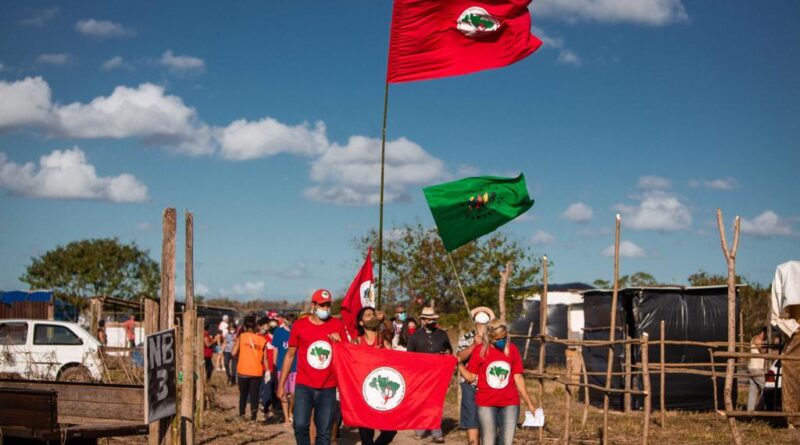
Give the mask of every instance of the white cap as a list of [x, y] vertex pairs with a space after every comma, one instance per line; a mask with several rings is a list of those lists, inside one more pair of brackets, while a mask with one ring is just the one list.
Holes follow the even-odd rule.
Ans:
[[222, 318], [222, 320], [227, 322], [229, 320], [229, 316], [226, 314], [224, 314]]
[[489, 322], [490, 320], [490, 315], [484, 312], [479, 312], [475, 315], [474, 320], [475, 322], [480, 324], [484, 324]]

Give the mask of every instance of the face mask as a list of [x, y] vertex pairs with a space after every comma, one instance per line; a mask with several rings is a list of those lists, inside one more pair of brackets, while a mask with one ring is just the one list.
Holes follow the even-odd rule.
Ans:
[[414, 334], [416, 330], [416, 328], [414, 327], [409, 327], [408, 330], [408, 334], [409, 336]]
[[267, 329], [265, 328], [260, 328], [260, 332], [263, 334], [267, 332]]
[[432, 321], [427, 323], [426, 322], [425, 326], [428, 330], [432, 330], [436, 329], [436, 321]]
[[274, 333], [274, 332], [277, 328], [277, 326], [270, 326], [268, 330], [269, 330], [270, 333]]
[[365, 329], [374, 331], [378, 329], [378, 328], [381, 323], [381, 321], [376, 318], [372, 318], [372, 319], [365, 321], [364, 320], [364, 325]]
[[398, 320], [402, 322], [406, 321], [407, 317], [406, 313], [400, 313], [398, 316]]
[[507, 339], [505, 338], [501, 338], [503, 339], [497, 340], [493, 343], [495, 347], [501, 350], [504, 350], [507, 342]]
[[330, 311], [319, 308], [315, 310], [315, 315], [322, 320], [326, 320], [330, 315]]

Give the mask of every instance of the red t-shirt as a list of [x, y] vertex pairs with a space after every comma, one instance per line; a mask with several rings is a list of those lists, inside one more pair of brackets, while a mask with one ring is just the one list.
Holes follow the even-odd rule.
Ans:
[[274, 355], [276, 350], [275, 346], [273, 346], [272, 342], [273, 336], [269, 332], [263, 333], [263, 337], [266, 341], [266, 351], [268, 363], [268, 370], [273, 372], [274, 364]]
[[346, 339], [344, 324], [337, 318], [331, 318], [319, 325], [314, 325], [308, 316], [295, 322], [292, 326], [288, 346], [297, 348], [297, 372], [296, 383], [318, 389], [336, 387], [336, 379], [331, 365], [333, 349], [327, 335], [338, 332], [342, 340]]
[[208, 343], [214, 344], [212, 342], [213, 340], [211, 336], [208, 332], [209, 331], [205, 331], [204, 334], [204, 358], [212, 358], [213, 355], [213, 351], [212, 346], [207, 346]]
[[472, 354], [467, 365], [467, 370], [477, 375], [476, 405], [487, 407], [499, 407], [519, 405], [519, 397], [513, 376], [523, 373], [522, 360], [518, 350], [513, 344], [509, 344], [509, 355], [505, 356], [504, 352], [490, 345], [485, 357], [481, 357], [481, 346]]

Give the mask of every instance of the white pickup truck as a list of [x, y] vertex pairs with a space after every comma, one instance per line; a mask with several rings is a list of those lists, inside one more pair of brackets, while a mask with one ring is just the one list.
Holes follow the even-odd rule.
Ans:
[[74, 323], [46, 320], [0, 319], [0, 373], [14, 375], [33, 380], [84, 381], [102, 381], [101, 343], [82, 328]]

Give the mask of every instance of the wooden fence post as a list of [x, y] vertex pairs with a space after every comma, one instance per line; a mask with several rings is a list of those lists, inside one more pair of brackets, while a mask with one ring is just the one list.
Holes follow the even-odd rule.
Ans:
[[[153, 334], [159, 331], [158, 327], [159, 317], [159, 305], [156, 301], [146, 298], [144, 301], [144, 324], [145, 336]], [[159, 432], [160, 426], [159, 422], [154, 422], [149, 424], [149, 428], [148, 441], [149, 445], [159, 445], [160, 443]]]
[[523, 356], [523, 364], [527, 359], [528, 351], [529, 349], [532, 332], [534, 324], [532, 320], [529, 325], [529, 327], [525, 344], [525, 348]]
[[[571, 407], [572, 393], [571, 386], [567, 385], [565, 387], [565, 425], [563, 441], [565, 445], [568, 445], [570, 440]], [[565, 352], [566, 358], [566, 380], [571, 383], [572, 381], [572, 361], [567, 351]]]
[[196, 356], [195, 352], [196, 320], [196, 311], [194, 307], [193, 242], [193, 215], [187, 211], [185, 217], [185, 302], [183, 318], [182, 354], [181, 371], [184, 378], [182, 383], [180, 417], [181, 415], [181, 445], [193, 445], [195, 440], [194, 416], [195, 408], [195, 367]]
[[[731, 353], [735, 351], [736, 330], [735, 327], [736, 279], [735, 272], [735, 260], [739, 242], [740, 226], [740, 218], [736, 216], [734, 226], [734, 235], [733, 246], [729, 249], [726, 239], [723, 219], [721, 210], [717, 208], [717, 221], [722, 248], [727, 264], [728, 277], [727, 281], [728, 287], [728, 342], [727, 351]], [[735, 364], [735, 359], [731, 357], [727, 360], [724, 390], [725, 406], [726, 411], [735, 411], [734, 402], [732, 396], [733, 377]], [[742, 441], [738, 431], [735, 417], [728, 415], [728, 423], [735, 445], [741, 445]]]
[[644, 409], [642, 437], [642, 445], [647, 445], [648, 443], [651, 405], [651, 399], [652, 395], [649, 368], [649, 349], [648, 344], [649, 336], [646, 332], [642, 334], [641, 353], [642, 374], [643, 384], [643, 388], [646, 394], [644, 396]]
[[[159, 330], [165, 330], [174, 327], [175, 276], [175, 250], [176, 228], [176, 213], [174, 208], [168, 208], [164, 210], [162, 226], [162, 250], [161, 273], [161, 289], [159, 309]], [[168, 435], [174, 416], [159, 420], [158, 444], [172, 445], [172, 433]]]
[[660, 416], [661, 428], [665, 428], [665, 414], [666, 410], [665, 405], [665, 324], [664, 320], [661, 320], [660, 325]]
[[505, 298], [506, 294], [507, 284], [513, 271], [513, 261], [507, 261], [505, 270], [501, 274], [501, 279], [499, 289], [499, 297], [498, 301], [499, 309], [499, 315], [501, 320], [507, 320], [506, 302]]
[[[626, 335], [625, 352], [625, 379], [624, 386], [626, 391], [630, 391], [631, 389], [631, 370], [632, 364], [631, 349], [630, 336]], [[628, 392], [624, 394], [624, 413], [630, 413], [631, 409], [631, 394]]]
[[715, 360], [713, 355], [713, 351], [710, 347], [708, 350], [710, 359], [713, 396], [714, 410], [715, 411], [719, 409], [718, 398], [718, 392], [717, 381]]
[[588, 372], [586, 367], [585, 362], [582, 356], [582, 347], [579, 345], [578, 350], [581, 369], [581, 372], [583, 376], [584, 390], [584, 403], [581, 421], [582, 428], [584, 428], [586, 424], [588, 416], [588, 410], [590, 402], [589, 398], [590, 398], [588, 382]]
[[195, 338], [196, 344], [196, 405], [196, 410], [195, 429], [202, 428], [204, 418], [206, 381], [205, 376], [204, 357], [203, 353], [204, 347], [204, 331], [205, 319], [202, 317], [196, 317], [196, 334]]
[[[614, 260], [614, 278], [613, 289], [610, 313], [610, 321], [609, 342], [615, 341], [616, 317], [616, 309], [618, 296], [619, 278], [619, 260], [620, 238], [621, 216], [617, 213], [615, 227]], [[609, 393], [607, 390], [604, 394], [603, 419], [602, 438], [602, 445], [608, 445], [608, 441], [607, 437], [608, 427]], [[612, 342], [609, 346], [607, 358], [607, 368], [605, 378], [605, 386], [606, 390], [611, 389], [611, 375], [613, 367], [614, 351], [614, 345]]]
[[[540, 300], [540, 345], [538, 371], [540, 375], [539, 382], [538, 403], [543, 405], [544, 391], [544, 380], [543, 376], [545, 370], [546, 350], [547, 322], [548, 314], [547, 300], [548, 292], [548, 261], [547, 256], [542, 256], [543, 276], [543, 289]], [[544, 427], [539, 427], [539, 443], [543, 442]]]

